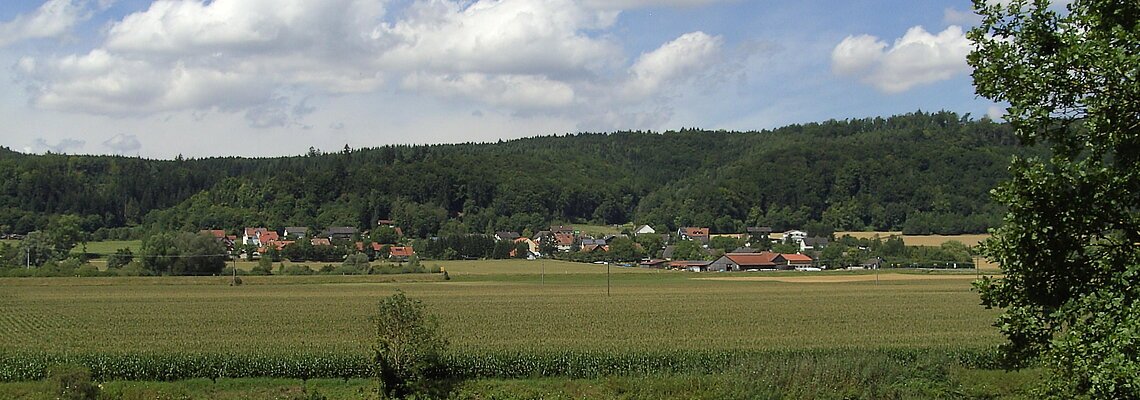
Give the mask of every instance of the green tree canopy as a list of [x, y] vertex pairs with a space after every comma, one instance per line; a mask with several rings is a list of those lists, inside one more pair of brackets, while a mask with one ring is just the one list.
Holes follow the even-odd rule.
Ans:
[[1003, 347], [1014, 362], [1040, 357], [1053, 375], [1047, 395], [1059, 397], [1140, 398], [1140, 257], [1140, 31], [1140, 2], [1116, 0], [1074, 0], [1064, 11], [1044, 0], [1001, 2], [974, 0], [974, 6], [984, 21], [968, 35], [976, 46], [969, 58], [977, 91], [981, 96], [1009, 104], [1007, 118], [1024, 144], [1043, 143], [1052, 151], [1049, 157], [1015, 158], [1010, 168], [1012, 178], [993, 191], [998, 201], [1009, 207], [1003, 224], [983, 246], [985, 256], [998, 263], [1006, 276], [1001, 279], [985, 279], [977, 283], [984, 305], [1004, 309], [996, 324], [1009, 340]]

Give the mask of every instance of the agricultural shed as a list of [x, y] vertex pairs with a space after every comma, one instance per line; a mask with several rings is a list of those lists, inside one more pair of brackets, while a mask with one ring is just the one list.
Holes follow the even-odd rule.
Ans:
[[759, 253], [728, 253], [715, 261], [708, 265], [707, 270], [720, 272], [725, 271], [742, 271], [752, 269], [788, 269], [788, 263], [782, 254], [767, 252]]
[[671, 269], [688, 270], [686, 271], [698, 272], [706, 270], [711, 263], [708, 261], [673, 261], [669, 263], [669, 268]]

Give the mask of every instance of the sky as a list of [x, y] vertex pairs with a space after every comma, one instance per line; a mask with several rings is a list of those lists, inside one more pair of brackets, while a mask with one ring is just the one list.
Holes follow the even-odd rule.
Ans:
[[978, 22], [967, 0], [891, 0], [871, 2], [744, 0], [437, 0], [415, 1], [377, 0], [4, 0], [0, 10], [0, 146], [27, 153], [114, 154], [155, 158], [232, 156], [265, 157], [387, 145], [480, 142], [567, 133], [694, 128], [747, 131], [777, 128], [788, 124], [944, 110], [998, 118], [1002, 108], [975, 95], [965, 57], [972, 48], [964, 33]]

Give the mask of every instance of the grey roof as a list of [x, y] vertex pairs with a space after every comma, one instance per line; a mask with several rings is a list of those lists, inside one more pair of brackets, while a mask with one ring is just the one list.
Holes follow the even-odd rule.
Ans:
[[328, 227], [324, 233], [326, 235], [353, 235], [358, 233], [358, 229], [354, 227]]
[[804, 238], [803, 241], [805, 246], [810, 246], [825, 245], [829, 244], [829, 239], [822, 237], [810, 237], [808, 238]]
[[505, 231], [500, 232], [496, 232], [495, 236], [502, 240], [512, 240], [516, 239], [520, 237], [519, 233], [511, 231], [512, 232]]

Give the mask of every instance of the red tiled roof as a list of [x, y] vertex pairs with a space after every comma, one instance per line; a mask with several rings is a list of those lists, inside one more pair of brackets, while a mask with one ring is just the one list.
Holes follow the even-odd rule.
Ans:
[[809, 262], [813, 261], [812, 257], [802, 254], [781, 254], [781, 256], [790, 262]]
[[[373, 251], [379, 251], [383, 245], [379, 243], [373, 242], [371, 242], [370, 247], [371, 247]], [[364, 250], [364, 246], [363, 242], [355, 242], [354, 244], [357, 251], [362, 251]]]
[[574, 236], [571, 234], [559, 233], [555, 233], [555, 239], [559, 245], [572, 245], [574, 242]]
[[394, 246], [389, 248], [390, 256], [401, 257], [409, 257], [415, 254], [413, 247], [409, 246]]
[[287, 246], [291, 244], [295, 243], [295, 241], [268, 241], [270, 242], [265, 242], [266, 246], [275, 246], [278, 251], [282, 250]]
[[327, 238], [315, 238], [311, 239], [311, 241], [312, 246], [317, 246], [322, 245], [327, 246], [331, 245], [331, 241]]
[[773, 266], [777, 265], [781, 258], [780, 254], [769, 252], [763, 252], [759, 253], [729, 253], [724, 255], [738, 265], [743, 266]]
[[712, 262], [706, 261], [674, 261], [669, 263], [670, 268], [680, 268], [696, 266], [707, 266]]
[[221, 239], [226, 238], [226, 235], [224, 230], [202, 230], [198, 233], [202, 234], [206, 234], [211, 236], [217, 239]]
[[708, 236], [709, 232], [708, 228], [694, 227], [683, 227], [683, 231], [686, 236], [693, 237]]

